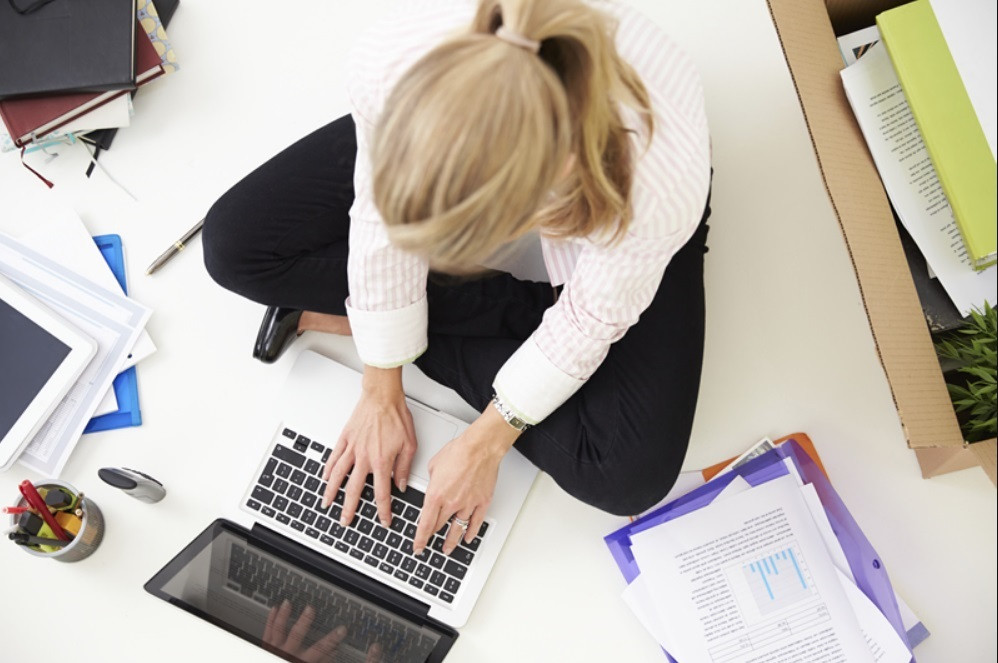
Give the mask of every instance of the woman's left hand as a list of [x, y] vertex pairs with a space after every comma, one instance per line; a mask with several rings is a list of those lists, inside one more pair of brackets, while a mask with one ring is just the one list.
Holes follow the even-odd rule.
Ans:
[[500, 462], [519, 435], [519, 431], [510, 426], [492, 407], [488, 407], [463, 433], [448, 443], [430, 460], [429, 467], [430, 479], [413, 544], [415, 554], [420, 554], [433, 534], [454, 517], [470, 524], [463, 529], [458, 522], [453, 522], [447, 532], [443, 548], [443, 553], [449, 555], [457, 545], [463, 535], [466, 542], [471, 542], [477, 534], [493, 497]]

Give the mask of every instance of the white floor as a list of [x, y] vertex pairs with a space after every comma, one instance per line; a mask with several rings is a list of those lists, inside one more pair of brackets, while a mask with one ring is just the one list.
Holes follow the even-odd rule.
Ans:
[[[355, 33], [404, 1], [240, 3], [183, 0], [169, 32], [183, 70], [142, 90], [135, 102], [136, 116], [100, 161], [138, 200], [134, 201], [100, 173], [85, 181], [83, 152], [65, 151], [49, 163], [36, 153], [28, 161], [57, 183], [50, 193], [9, 154], [0, 157], [0, 200], [35, 195], [72, 205], [92, 233], [119, 233], [125, 245], [132, 295], [155, 310], [148, 328], [160, 350], [138, 367], [143, 426], [84, 437], [62, 475], [100, 503], [108, 522], [107, 537], [96, 555], [81, 564], [63, 565], [30, 558], [10, 545], [0, 545], [5, 599], [0, 604], [3, 659], [22, 660], [52, 644], [81, 661], [274, 660], [267, 654], [144, 593], [141, 585], [203, 527], [228, 507], [243, 480], [223, 472], [300, 350], [308, 347], [357, 367], [351, 340], [307, 334], [273, 367], [251, 360], [250, 351], [262, 309], [215, 286], [204, 271], [198, 243], [153, 277], [144, 276], [144, 267], [197, 220], [224, 190], [282, 147], [347, 110], [342, 59]], [[996, 491], [979, 468], [924, 481], [903, 436], [875, 350], [847, 252], [821, 182], [803, 119], [764, 0], [628, 0], [651, 15], [691, 52], [703, 73], [713, 134], [715, 171], [712, 227], [707, 258], [708, 322], [704, 376], [687, 468], [698, 468], [739, 452], [758, 438], [805, 430], [816, 443], [835, 486], [882, 556], [895, 585], [933, 634], [916, 652], [919, 662], [996, 660]], [[482, 597], [448, 661], [662, 661], [661, 652], [619, 599], [622, 582], [601, 540], [624, 521], [575, 502], [544, 475], [536, 484]], [[110, 465], [134, 467], [160, 478], [171, 492], [158, 506], [143, 505], [98, 482], [96, 469]], [[434, 387], [413, 369], [406, 377], [416, 396], [460, 416], [474, 415], [452, 394]], [[0, 477], [0, 493], [13, 499], [20, 478], [37, 478], [17, 467]], [[25, 221], [0, 210], [0, 226]]]

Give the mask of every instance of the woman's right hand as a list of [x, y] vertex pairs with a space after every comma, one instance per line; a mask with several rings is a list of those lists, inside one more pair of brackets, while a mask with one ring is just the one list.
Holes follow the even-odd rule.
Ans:
[[322, 503], [324, 508], [332, 503], [344, 478], [350, 473], [346, 488], [340, 523], [345, 526], [352, 522], [368, 474], [373, 473], [375, 498], [379, 518], [383, 526], [389, 527], [391, 523], [391, 481], [393, 474], [399, 490], [405, 490], [417, 444], [412, 417], [407, 405], [402, 387], [401, 368], [383, 369], [365, 366], [361, 399], [357, 404], [325, 466], [323, 477], [327, 484]]

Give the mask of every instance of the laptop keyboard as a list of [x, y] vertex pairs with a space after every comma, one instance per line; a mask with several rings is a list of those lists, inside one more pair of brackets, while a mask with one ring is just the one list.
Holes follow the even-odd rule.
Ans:
[[257, 479], [245, 505], [293, 536], [309, 538], [329, 548], [331, 556], [349, 557], [368, 566], [390, 582], [405, 585], [420, 592], [429, 600], [446, 606], [453, 603], [488, 530], [488, 523], [484, 522], [472, 543], [461, 542], [448, 557], [442, 551], [448, 524], [434, 534], [421, 555], [413, 555], [413, 541], [425, 494], [410, 486], [403, 494], [393, 484], [391, 502], [392, 522], [388, 529], [380, 524], [374, 500], [373, 475], [368, 476], [352, 523], [347, 528], [339, 524], [345, 494], [342, 486], [328, 508], [322, 509], [321, 503], [326, 484], [322, 479], [323, 468], [332, 448], [288, 428], [284, 428], [275, 441], [262, 473]]

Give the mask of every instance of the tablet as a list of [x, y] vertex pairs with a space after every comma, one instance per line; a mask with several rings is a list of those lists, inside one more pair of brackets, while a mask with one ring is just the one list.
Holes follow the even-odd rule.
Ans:
[[96, 353], [97, 345], [94, 341], [43, 305], [40, 301], [0, 275], [0, 471], [8, 469], [42, 425], [47, 421]]

